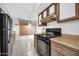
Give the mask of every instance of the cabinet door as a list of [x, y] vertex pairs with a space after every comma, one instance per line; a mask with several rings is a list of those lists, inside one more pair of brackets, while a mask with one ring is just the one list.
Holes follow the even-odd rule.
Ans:
[[[38, 26], [46, 26], [48, 24], [40, 21], [43, 20], [43, 13], [42, 13], [38, 15]], [[45, 11], [44, 16], [46, 16], [45, 12], [46, 13]]]
[[34, 46], [37, 51], [37, 35], [34, 35]]
[[[61, 20], [75, 16], [75, 4], [73, 3], [68, 3], [64, 4], [66, 3], [61, 3], [60, 6], [60, 20]], [[65, 15], [64, 16], [64, 14], [65, 14]]]
[[43, 13], [43, 17], [44, 19], [47, 15], [47, 13], [46, 9]]
[[52, 49], [51, 50], [51, 56], [57, 56], [57, 54], [58, 54], [56, 50]]
[[79, 19], [79, 3], [62, 3], [58, 4], [58, 12], [59, 10], [58, 14], [59, 12], [59, 17], [58, 22], [62, 22], [74, 20]]
[[49, 8], [49, 14], [51, 14], [55, 13], [55, 4], [52, 4]]
[[38, 25], [39, 25], [43, 24], [41, 23], [42, 17], [41, 13], [39, 16], [38, 14]]
[[51, 56], [64, 56], [58, 52], [54, 49], [51, 49]]

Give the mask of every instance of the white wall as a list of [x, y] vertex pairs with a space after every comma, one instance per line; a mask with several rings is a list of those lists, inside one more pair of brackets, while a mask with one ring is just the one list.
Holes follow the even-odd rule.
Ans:
[[[61, 23], [57, 23], [57, 21], [55, 21], [48, 23], [46, 27], [44, 28], [62, 28], [62, 33], [67, 34], [79, 35], [79, 20], [73, 20], [75, 21], [70, 21]], [[42, 26], [38, 27], [37, 25], [38, 30], [37, 28], [37, 33], [41, 33], [43, 28]], [[70, 9], [67, 13], [69, 14], [70, 13]], [[40, 6], [40, 9], [45, 9], [43, 7], [41, 8]], [[39, 8], [38, 11], [40, 12]], [[62, 15], [65, 16], [65, 15], [66, 14]], [[45, 3], [45, 5], [46, 5], [46, 4]], [[41, 6], [42, 6], [42, 5], [41, 4]], [[64, 12], [65, 12], [65, 11], [64, 10]]]
[[[16, 36], [19, 36], [19, 24], [19, 20], [15, 18], [13, 18], [13, 31], [17, 32], [16, 33]], [[16, 25], [17, 23], [18, 25]]]

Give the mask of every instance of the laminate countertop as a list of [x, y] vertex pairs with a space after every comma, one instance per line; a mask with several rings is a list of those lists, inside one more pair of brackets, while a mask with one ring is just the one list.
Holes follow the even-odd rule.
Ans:
[[75, 49], [79, 50], [79, 35], [74, 35], [64, 34], [60, 37], [57, 37], [49, 39], [51, 40], [52, 43], [52, 41], [55, 42], [62, 44]]

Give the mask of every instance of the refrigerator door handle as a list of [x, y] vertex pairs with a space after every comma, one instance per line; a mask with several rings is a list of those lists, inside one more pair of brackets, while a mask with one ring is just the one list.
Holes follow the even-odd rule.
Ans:
[[2, 29], [5, 30], [7, 29]]

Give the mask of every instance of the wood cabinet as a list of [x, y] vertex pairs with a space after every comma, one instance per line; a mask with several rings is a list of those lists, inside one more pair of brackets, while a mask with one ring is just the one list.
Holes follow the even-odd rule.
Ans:
[[45, 9], [40, 13], [38, 15], [38, 25], [42, 25], [46, 26], [48, 22], [55, 21], [57, 18], [57, 3], [53, 3], [51, 4]]
[[45, 32], [41, 32], [43, 33], [34, 34], [34, 46], [37, 52], [37, 35], [46, 35], [46, 33]]
[[68, 21], [75, 20], [79, 19], [79, 3], [59, 3], [58, 5], [57, 3], [57, 7], [58, 13], [57, 11], [58, 17], [58, 22], [57, 20], [58, 24], [60, 22], [64, 22]]
[[37, 35], [35, 33], [34, 38], [34, 45], [36, 52], [37, 50]]
[[41, 14], [38, 14], [38, 26], [47, 26], [47, 23], [41, 22], [41, 21], [43, 18], [43, 13], [39, 13]]
[[57, 56], [77, 56], [78, 54], [77, 55], [78, 51], [74, 49], [73, 49], [62, 44], [60, 44], [56, 42], [52, 42], [51, 45], [52, 45], [51, 50], [51, 55], [54, 56], [54, 55]]
[[51, 56], [61, 56], [63, 55], [56, 50], [52, 48], [51, 51]]
[[60, 37], [52, 38], [51, 41], [51, 56], [79, 56], [79, 35], [72, 35], [68, 34], [64, 34]]
[[38, 25], [45, 25], [46, 27], [46, 23], [51, 22], [57, 20], [58, 23], [63, 22], [74, 20], [78, 20], [79, 18], [79, 3], [53, 3], [51, 4], [45, 9], [41, 12], [39, 13], [38, 18]]

